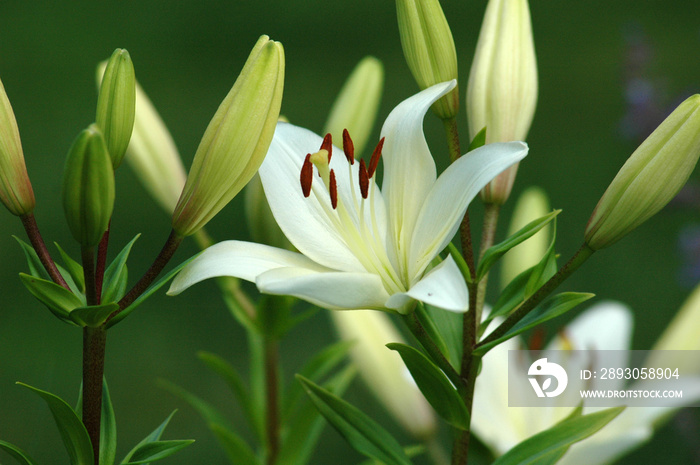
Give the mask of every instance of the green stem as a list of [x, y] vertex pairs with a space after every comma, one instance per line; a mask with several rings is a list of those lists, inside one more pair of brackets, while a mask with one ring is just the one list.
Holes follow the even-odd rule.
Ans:
[[516, 324], [539, 304], [588, 259], [595, 252], [585, 242], [568, 262], [551, 278], [527, 300], [505, 319], [503, 323], [499, 326], [483, 340], [476, 347], [482, 346], [500, 338], [504, 335]]
[[272, 465], [276, 462], [280, 446], [280, 420], [279, 416], [280, 412], [279, 403], [279, 355], [278, 351], [279, 347], [278, 341], [274, 337], [268, 336], [264, 343], [264, 362], [266, 393], [266, 432], [268, 450], [267, 459], [267, 464]]
[[460, 143], [457, 122], [455, 117], [450, 118], [442, 120], [445, 128], [448, 147], [451, 162], [455, 161], [462, 155], [460, 147]]
[[402, 317], [409, 330], [422, 346], [428, 353], [430, 357], [448, 377], [460, 393], [464, 393], [464, 381], [460, 376], [422, 326], [417, 316], [414, 311]]
[[[494, 244], [500, 211], [500, 205], [492, 203], [486, 203], [484, 213], [484, 223], [482, 233], [479, 258], [482, 259], [486, 251]], [[485, 299], [488, 280], [488, 272], [478, 283], [476, 310], [476, 321], [480, 322]]]
[[151, 266], [142, 277], [118, 303], [120, 309], [110, 315], [107, 321], [113, 318], [135, 301], [141, 294], [147, 290], [167, 264], [172, 257], [184, 238], [172, 230], [163, 247]]
[[95, 278], [95, 266], [94, 247], [81, 247], [81, 254], [85, 287], [86, 300], [88, 306], [97, 305], [96, 281]]
[[83, 376], [82, 419], [91, 441], [94, 455], [94, 464], [99, 465], [99, 451], [103, 385], [106, 338], [106, 330], [104, 325], [97, 327], [83, 327]]
[[66, 289], [70, 290], [69, 287], [54, 263], [40, 233], [35, 217], [32, 213], [29, 213], [20, 217], [22, 223], [30, 242], [38, 256], [42, 264], [52, 280]]
[[95, 270], [95, 287], [97, 300], [97, 304], [99, 304], [101, 300], [103, 281], [106, 268], [108, 246], [111, 226], [111, 220], [98, 246], [96, 269]]

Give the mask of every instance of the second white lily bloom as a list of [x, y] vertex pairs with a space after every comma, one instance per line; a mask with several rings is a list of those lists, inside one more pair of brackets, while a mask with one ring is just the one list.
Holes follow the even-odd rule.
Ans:
[[[279, 122], [268, 153], [259, 171], [270, 207], [281, 229], [300, 253], [248, 242], [226, 241], [210, 247], [181, 271], [172, 283], [169, 294], [176, 294], [204, 279], [220, 276], [233, 276], [255, 282], [261, 293], [291, 295], [328, 309], [373, 309], [409, 313], [417, 300], [451, 311], [464, 312], [468, 306], [468, 294], [464, 280], [451, 256], [426, 273], [431, 262], [453, 237], [470, 202], [491, 179], [527, 154], [527, 145], [521, 142], [490, 144], [464, 155], [437, 177], [435, 164], [422, 130], [424, 116], [432, 104], [455, 87], [456, 81], [450, 81], [432, 86], [400, 103], [389, 115], [382, 129], [384, 170], [382, 190], [376, 185], [372, 165], [368, 171], [338, 148], [325, 144], [321, 151], [322, 138], [305, 129]], [[305, 164], [307, 174], [306, 197], [300, 185], [300, 174]], [[309, 157], [316, 167], [309, 170]]]

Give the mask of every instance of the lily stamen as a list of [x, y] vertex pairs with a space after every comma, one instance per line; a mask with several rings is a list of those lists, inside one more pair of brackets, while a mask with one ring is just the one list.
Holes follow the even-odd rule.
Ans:
[[368, 175], [370, 179], [371, 179], [376, 170], [382, 151], [385, 139], [383, 136], [375, 148], [371, 157], [369, 166], [368, 171]]
[[355, 161], [354, 156], [354, 144], [351, 138], [347, 129], [344, 129], [342, 136], [343, 150], [347, 160], [350, 165], [353, 165]]
[[365, 163], [363, 159], [360, 160], [359, 179], [359, 185], [361, 194], [363, 199], [368, 199], [369, 175]]
[[336, 181], [335, 173], [333, 169], [330, 170], [329, 185], [329, 190], [332, 208], [335, 210], [337, 208], [338, 202], [337, 184]]
[[308, 198], [310, 194], [311, 190], [313, 175], [313, 165], [310, 160], [311, 154], [307, 154], [304, 161], [300, 174], [300, 182], [302, 190], [303, 195]]

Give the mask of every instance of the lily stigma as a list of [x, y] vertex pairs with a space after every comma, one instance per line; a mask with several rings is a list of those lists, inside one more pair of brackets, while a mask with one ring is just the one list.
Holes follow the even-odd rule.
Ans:
[[[328, 309], [371, 309], [409, 313], [417, 300], [454, 312], [465, 312], [468, 307], [468, 291], [460, 271], [450, 256], [431, 269], [432, 262], [454, 236], [470, 202], [491, 179], [526, 156], [528, 149], [524, 142], [490, 144], [469, 152], [450, 165], [439, 177], [422, 129], [424, 116], [432, 104], [456, 86], [455, 80], [430, 87], [403, 101], [389, 114], [382, 128], [380, 140], [368, 166], [362, 160], [355, 164], [353, 144], [349, 134], [343, 133], [343, 150], [332, 145], [330, 136], [323, 138], [305, 129], [283, 122], [278, 123], [269, 151], [259, 171], [267, 199], [277, 223], [298, 252], [242, 241], [224, 241], [209, 248], [187, 265], [174, 279], [168, 294], [177, 294], [200, 281], [217, 276], [233, 276], [254, 282], [262, 293], [294, 296]], [[380, 158], [383, 162], [383, 182], [380, 190], [375, 177]]]

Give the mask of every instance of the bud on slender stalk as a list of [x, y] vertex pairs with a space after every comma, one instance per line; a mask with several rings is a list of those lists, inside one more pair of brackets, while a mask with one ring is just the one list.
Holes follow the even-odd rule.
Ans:
[[233, 87], [220, 106], [206, 130], [195, 155], [188, 178], [173, 215], [173, 227], [179, 235], [188, 236], [200, 229], [234, 197], [247, 183], [259, 168], [270, 145], [279, 113], [282, 96], [284, 75], [284, 52], [281, 44], [270, 40], [267, 36], [262, 36], [257, 42]]
[[132, 61], [128, 52], [123, 49], [116, 49], [107, 63], [99, 88], [96, 117], [96, 124], [102, 131], [114, 169], [119, 167], [125, 154], [133, 130], [135, 114], [135, 75]]
[[370, 310], [356, 310], [354, 311], [337, 311], [329, 312], [342, 339], [356, 342], [351, 349], [351, 356], [362, 377], [372, 391], [402, 427], [417, 438], [424, 439], [434, 435], [436, 426], [435, 418], [432, 410], [411, 377], [399, 354], [386, 348], [387, 343], [404, 341], [386, 314]]
[[[400, 36], [405, 59], [419, 87], [423, 90], [433, 85], [458, 78], [456, 51], [451, 31], [438, 0], [396, 0], [397, 14]], [[441, 119], [450, 119], [457, 115], [459, 107], [459, 96], [457, 86], [452, 91], [433, 104], [432, 109]]]
[[334, 103], [322, 134], [330, 133], [335, 143], [339, 145], [342, 140], [343, 129], [347, 129], [353, 140], [356, 156], [360, 156], [371, 134], [376, 118], [382, 93], [384, 78], [383, 64], [376, 58], [369, 56], [363, 59], [355, 68], [345, 83]]
[[14, 216], [22, 216], [32, 212], [35, 206], [35, 199], [30, 181], [27, 174], [19, 132], [13, 110], [5, 91], [2, 81], [0, 81], [0, 200]]
[[[501, 289], [505, 288], [517, 275], [537, 264], [545, 254], [550, 242], [550, 225], [548, 225], [533, 236], [517, 246], [509, 250], [503, 258], [501, 273]], [[548, 214], [551, 210], [547, 196], [543, 189], [534, 186], [525, 190], [517, 200], [508, 232], [508, 237], [531, 222]]]
[[625, 163], [603, 195], [589, 220], [585, 233], [585, 241], [592, 249], [597, 250], [613, 244], [655, 214], [669, 202], [683, 186], [694, 169], [700, 155], [700, 95], [693, 95], [680, 104], [638, 148]]
[[94, 123], [78, 135], [69, 151], [65, 166], [63, 182], [63, 200], [64, 210], [68, 225], [76, 241], [85, 247], [92, 247], [99, 243], [109, 224], [113, 209], [115, 193], [113, 168], [104, 139], [98, 127]]
[[[485, 13], [470, 74], [467, 91], [467, 109], [471, 139], [486, 126], [486, 143], [525, 140], [533, 119], [538, 93], [538, 80], [536, 60], [529, 9], [527, 0], [490, 0]], [[494, 179], [482, 192], [482, 199], [488, 203], [504, 204], [510, 194], [517, 170], [516, 164]]]

